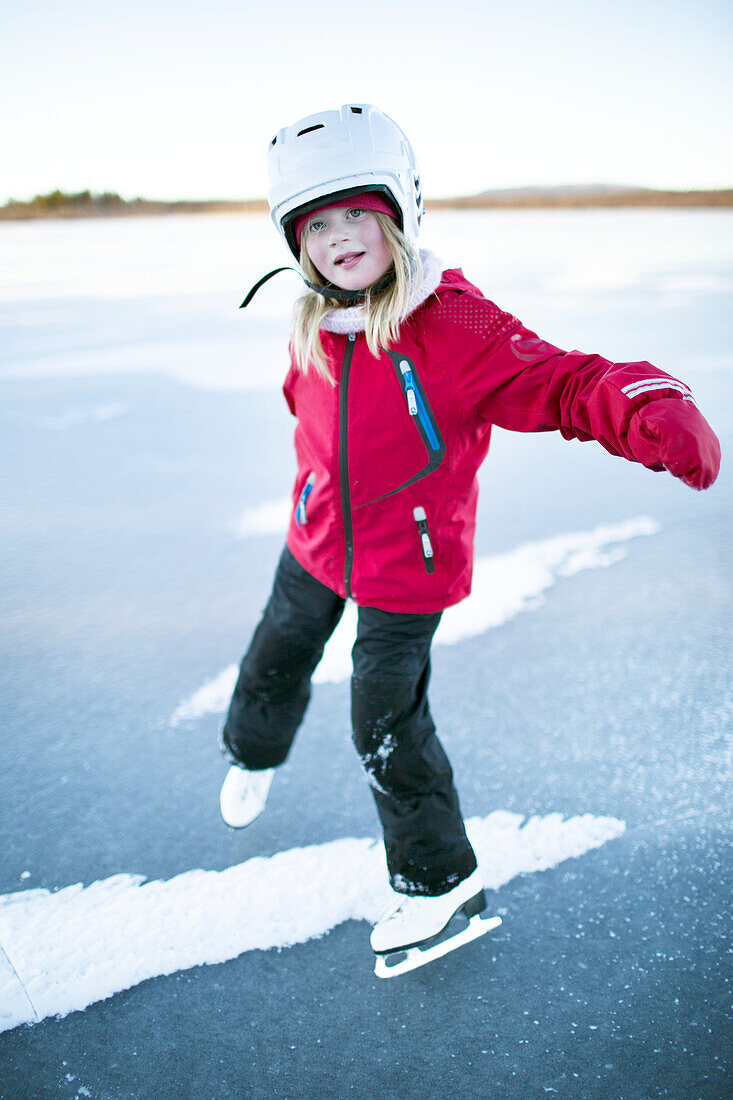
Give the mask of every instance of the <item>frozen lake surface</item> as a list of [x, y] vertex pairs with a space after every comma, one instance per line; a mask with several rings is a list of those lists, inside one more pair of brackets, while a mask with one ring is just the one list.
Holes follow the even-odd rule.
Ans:
[[[686, 381], [723, 443], [723, 470], [705, 495], [606, 454], [598, 445], [498, 432], [481, 473], [475, 596], [444, 621], [434, 659], [432, 706], [454, 767], [465, 814], [482, 830], [482, 869], [504, 923], [499, 933], [387, 991], [372, 980], [367, 919], [380, 895], [371, 861], [346, 905], [341, 892], [360, 873], [355, 851], [377, 832], [375, 814], [348, 735], [348, 621], [324, 659], [304, 727], [261, 820], [245, 833], [228, 832], [218, 819], [217, 792], [224, 770], [216, 739], [234, 670], [265, 601], [279, 552], [292, 473], [291, 421], [280, 393], [296, 275], [279, 274], [242, 313], [236, 307], [257, 277], [287, 260], [265, 217], [223, 215], [0, 224], [0, 380], [2, 569], [0, 944], [0, 1019], [4, 1027], [93, 1004], [86, 1011], [0, 1035], [0, 1080], [33, 1082], [37, 1093], [60, 1080], [67, 1095], [164, 1096], [161, 1063], [195, 1083], [204, 1070], [180, 1051], [203, 1043], [217, 1054], [203, 1093], [268, 1096], [423, 1094], [410, 1074], [404, 1040], [448, 1094], [526, 1096], [633, 1096], [639, 1079], [650, 1096], [723, 1096], [730, 1072], [728, 962], [731, 849], [731, 482], [727, 459], [733, 439], [733, 362], [729, 324], [733, 270], [733, 218], [710, 211], [429, 214], [423, 242], [546, 340], [619, 360], [645, 359]], [[303, 847], [324, 870], [310, 908], [307, 882], [298, 886], [297, 936], [288, 922], [290, 852]], [[182, 967], [234, 960], [186, 972], [185, 1008], [165, 1040], [149, 1037], [150, 1014], [171, 1015]], [[276, 1004], [285, 994], [297, 1020], [290, 1063], [264, 1054], [288, 1029]], [[363, 1014], [395, 1023], [367, 1047], [359, 1039]], [[116, 956], [94, 951], [117, 921], [130, 932]], [[564, 820], [581, 833], [567, 850], [552, 839]], [[242, 931], [242, 889], [269, 902], [249, 909]], [[326, 1042], [343, 1056], [338, 1071], [324, 1053]], [[190, 915], [200, 881], [208, 901]], [[299, 943], [281, 954], [256, 949]], [[122, 1076], [110, 1070], [110, 1041]]]
[[[284, 248], [265, 216], [198, 216], [14, 223], [1, 225], [0, 322], [4, 345], [2, 376], [19, 378], [118, 373], [160, 374], [204, 389], [257, 390], [277, 388], [281, 382], [292, 300], [302, 284], [294, 274], [284, 273], [261, 289], [246, 318], [235, 310], [247, 290], [265, 271], [290, 261]], [[730, 218], [726, 212], [698, 211], [435, 213], [427, 215], [423, 244], [437, 252], [447, 266], [459, 266], [488, 296], [558, 346], [602, 351], [608, 358], [662, 360], [669, 370], [714, 362], [725, 356], [726, 307], [733, 289]]]

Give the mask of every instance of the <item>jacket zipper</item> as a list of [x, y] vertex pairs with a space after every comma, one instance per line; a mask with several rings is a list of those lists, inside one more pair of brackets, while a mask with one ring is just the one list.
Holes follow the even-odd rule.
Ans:
[[351, 584], [353, 565], [353, 528], [349, 478], [348, 453], [348, 390], [350, 371], [356, 337], [356, 333], [349, 333], [342, 366], [339, 401], [339, 479], [345, 544], [344, 582], [347, 599], [351, 597]]
[[399, 367], [402, 377], [403, 385], [410, 415], [417, 418], [422, 427], [430, 447], [435, 452], [440, 451], [440, 443], [431, 419], [422, 399], [420, 392], [416, 387], [412, 364], [404, 359], [399, 362]]
[[422, 506], [414, 507], [413, 515], [418, 527], [424, 564], [427, 573], [431, 574], [435, 572], [434, 554], [429, 532], [426, 514], [425, 510]]
[[389, 355], [396, 373], [398, 383], [404, 394], [410, 416], [427, 452], [427, 463], [411, 477], [400, 485], [358, 507], [374, 504], [407, 488], [437, 470], [446, 456], [446, 445], [431, 409], [414, 365], [405, 354], [382, 349]]
[[315, 483], [315, 473], [311, 472], [308, 476], [304, 487], [300, 496], [296, 511], [296, 521], [298, 526], [302, 526], [308, 523], [306, 505]]

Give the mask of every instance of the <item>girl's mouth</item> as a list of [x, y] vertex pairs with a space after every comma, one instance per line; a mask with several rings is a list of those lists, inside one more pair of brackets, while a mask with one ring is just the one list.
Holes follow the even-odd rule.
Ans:
[[363, 256], [365, 252], [353, 252], [345, 254], [334, 261], [335, 265], [343, 268], [350, 269], [354, 267], [360, 260]]

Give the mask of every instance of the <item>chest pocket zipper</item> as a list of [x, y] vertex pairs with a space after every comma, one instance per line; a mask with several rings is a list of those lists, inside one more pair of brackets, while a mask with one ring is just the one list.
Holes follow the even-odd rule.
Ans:
[[415, 377], [413, 365], [408, 360], [403, 358], [398, 362], [410, 415], [417, 418], [430, 449], [437, 453], [440, 449], [440, 442], [435, 428], [420, 392], [416, 387]]
[[428, 458], [426, 465], [404, 483], [374, 499], [364, 503], [369, 504], [376, 503], [404, 489], [435, 471], [441, 465], [446, 453], [446, 446], [424, 392], [413, 363], [403, 354], [387, 351], [391, 360], [405, 398], [410, 416], [427, 450]]
[[301, 493], [296, 510], [296, 521], [298, 526], [302, 526], [308, 523], [307, 516], [306, 505], [309, 497], [315, 484], [315, 473], [311, 472], [308, 476], [304, 487]]

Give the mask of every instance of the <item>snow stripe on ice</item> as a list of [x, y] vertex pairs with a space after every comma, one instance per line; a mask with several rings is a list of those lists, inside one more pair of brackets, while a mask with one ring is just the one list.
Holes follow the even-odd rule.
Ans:
[[191, 721], [196, 720], [208, 714], [217, 714], [222, 713], [226, 710], [234, 688], [238, 674], [238, 667], [230, 664], [218, 676], [208, 681], [187, 700], [180, 704], [171, 717], [170, 726], [176, 726], [182, 721]]
[[15, 1027], [18, 1023], [35, 1022], [40, 1019], [21, 980], [4, 952], [0, 946], [0, 1032]]
[[[649, 517], [639, 517], [623, 522], [599, 526], [590, 531], [570, 533], [522, 545], [505, 554], [477, 559], [474, 566], [473, 591], [468, 599], [445, 611], [433, 644], [451, 645], [479, 635], [510, 620], [521, 612], [541, 606], [543, 594], [559, 580], [584, 570], [607, 567], [626, 557], [627, 547], [621, 544], [638, 537], [658, 533], [659, 525]], [[178, 706], [169, 721], [173, 725], [226, 711], [239, 671], [236, 665], [230, 665]], [[351, 672], [351, 650], [356, 634], [356, 608], [348, 603], [344, 616], [329, 642], [314, 676], [314, 683], [338, 682], [348, 678]]]
[[[346, 920], [376, 921], [389, 899], [383, 848], [375, 839], [344, 838], [325, 844], [281, 852], [269, 858], [255, 858], [222, 871], [191, 870], [168, 881], [145, 882], [141, 875], [120, 874], [85, 887], [78, 883], [55, 892], [39, 889], [0, 896], [0, 942], [10, 965], [0, 971], [0, 1030], [81, 1009], [153, 977], [170, 974], [198, 965], [225, 962], [247, 951], [289, 947], [322, 936]], [[587, 814], [563, 820], [560, 814], [529, 818], [498, 810], [486, 817], [468, 820], [467, 831], [477, 855], [486, 887], [495, 890], [520, 874], [550, 869], [568, 858], [576, 858], [623, 834], [626, 825], [618, 819]], [[372, 959], [364, 936], [365, 975]]]
[[235, 536], [242, 539], [259, 536], [286, 534], [293, 505], [290, 497], [282, 497], [245, 510], [232, 526]]

